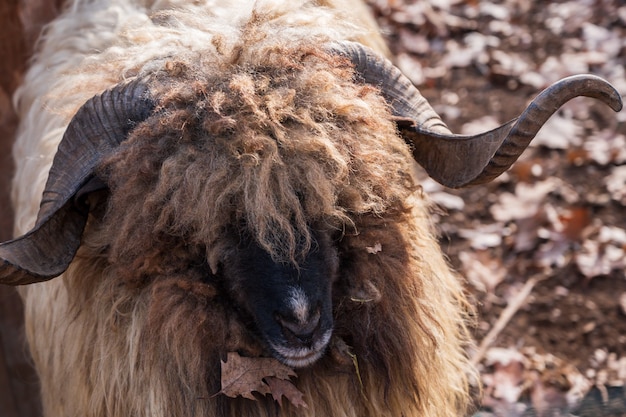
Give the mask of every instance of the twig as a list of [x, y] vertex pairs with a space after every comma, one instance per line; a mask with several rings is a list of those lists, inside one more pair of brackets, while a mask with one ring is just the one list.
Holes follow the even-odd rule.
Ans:
[[484, 358], [486, 352], [511, 319], [524, 303], [530, 294], [534, 286], [539, 282], [546, 278], [546, 277], [541, 274], [537, 274], [530, 278], [528, 280], [503, 311], [498, 319], [489, 332], [482, 341], [478, 349], [471, 359], [472, 364], [475, 366]]

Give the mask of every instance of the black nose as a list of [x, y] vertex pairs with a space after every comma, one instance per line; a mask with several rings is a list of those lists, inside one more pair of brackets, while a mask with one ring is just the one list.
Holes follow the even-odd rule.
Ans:
[[315, 311], [307, 320], [303, 321], [299, 320], [294, 317], [286, 317], [283, 315], [277, 314], [277, 322], [281, 325], [284, 336], [289, 343], [295, 345], [304, 345], [308, 347], [312, 345], [316, 332], [319, 329], [320, 325], [321, 314], [319, 309], [316, 309]]

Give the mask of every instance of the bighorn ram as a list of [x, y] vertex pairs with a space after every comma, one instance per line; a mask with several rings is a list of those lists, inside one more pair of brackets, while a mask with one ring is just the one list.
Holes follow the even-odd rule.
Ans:
[[[459, 280], [449, 269], [433, 235], [428, 202], [411, 172], [414, 159], [436, 180], [452, 188], [485, 182], [500, 174], [513, 163], [545, 121], [564, 102], [580, 94], [600, 99], [617, 111], [621, 106], [620, 96], [607, 82], [592, 76], [577, 76], [561, 81], [540, 94], [518, 118], [490, 132], [471, 137], [453, 136], [414, 86], [382, 54], [372, 25], [365, 17], [350, 18], [365, 6], [354, 0], [320, 1], [74, 0], [45, 31], [35, 59], [15, 100], [21, 124], [14, 152], [17, 166], [13, 197], [16, 213], [16, 239], [0, 245], [0, 282], [13, 285], [40, 283], [20, 288], [25, 303], [28, 341], [41, 379], [45, 416], [458, 416], [467, 408], [470, 368], [465, 352], [469, 339], [466, 328], [467, 304]], [[231, 351], [250, 357], [272, 357], [297, 370], [296, 386], [303, 394], [308, 409], [258, 395], [257, 401], [220, 395], [220, 361]]]

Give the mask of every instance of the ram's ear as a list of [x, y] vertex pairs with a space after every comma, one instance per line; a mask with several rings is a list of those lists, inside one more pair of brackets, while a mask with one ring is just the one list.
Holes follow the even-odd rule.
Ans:
[[54, 159], [45, 189], [35, 227], [25, 235], [0, 245], [0, 284], [19, 285], [49, 280], [63, 273], [72, 261], [78, 249], [89, 211], [87, 196], [92, 192], [103, 189], [107, 186], [94, 175], [94, 171], [102, 158], [114, 150], [135, 126], [149, 116], [154, 108], [154, 103], [148, 93], [148, 86], [140, 79], [130, 83], [117, 86], [91, 99], [80, 108], [68, 126]]

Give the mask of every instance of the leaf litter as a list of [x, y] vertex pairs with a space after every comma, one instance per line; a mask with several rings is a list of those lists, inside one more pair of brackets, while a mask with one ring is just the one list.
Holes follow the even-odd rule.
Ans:
[[[547, 123], [518, 162], [495, 182], [465, 190], [450, 190], [426, 179], [423, 189], [447, 214], [438, 213], [443, 247], [454, 267], [467, 278], [467, 289], [478, 304], [478, 321], [475, 331], [477, 346], [489, 338], [482, 352], [474, 351], [485, 389], [477, 416], [626, 416], [626, 158], [626, 110], [616, 114], [602, 104], [584, 97], [567, 102]], [[434, 1], [368, 0], [401, 67], [454, 132], [468, 134], [487, 130], [516, 117], [539, 91], [559, 79], [577, 73], [595, 73], [612, 83], [622, 95], [626, 95], [626, 5], [620, 0], [559, 0], [549, 3], [520, 0], [440, 0]]]

